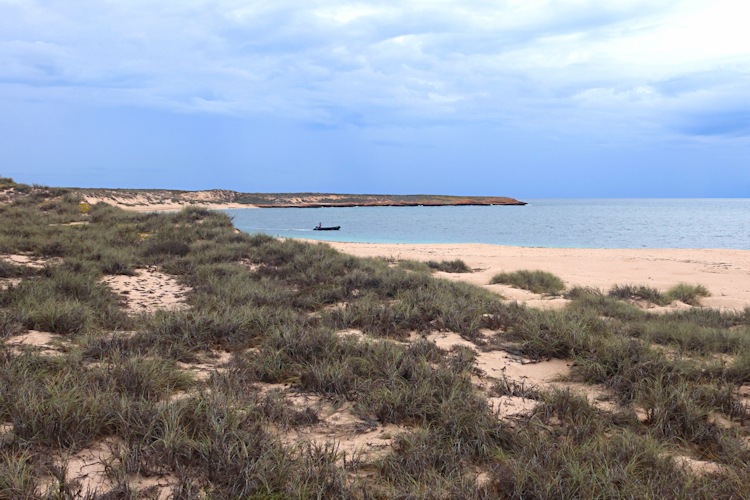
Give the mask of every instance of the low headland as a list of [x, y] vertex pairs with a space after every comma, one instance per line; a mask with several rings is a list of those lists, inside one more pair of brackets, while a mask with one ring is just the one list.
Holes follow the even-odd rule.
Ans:
[[421, 195], [329, 194], [323, 193], [245, 193], [219, 189], [196, 191], [188, 191], [153, 189], [92, 189], [73, 189], [89, 203], [104, 202], [128, 210], [174, 210], [189, 206], [202, 206], [213, 209], [232, 208], [309, 208], [371, 206], [454, 206], [485, 205], [526, 205], [526, 203], [509, 197], [471, 196]]
[[539, 249], [485, 245], [388, 245], [314, 243], [239, 232], [226, 214], [194, 205], [175, 212], [126, 211], [105, 202], [93, 203], [78, 190], [30, 186], [0, 180], [0, 498], [749, 498], [750, 490], [750, 320], [748, 251], [712, 250], [601, 250]]

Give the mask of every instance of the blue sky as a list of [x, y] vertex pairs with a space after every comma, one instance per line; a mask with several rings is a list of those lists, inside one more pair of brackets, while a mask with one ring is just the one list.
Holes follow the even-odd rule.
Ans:
[[608, 0], [432, 0], [352, 2], [327, 0], [291, 1], [187, 0], [0, 0], [0, 174], [23, 182], [62, 186], [196, 189], [221, 188], [253, 192], [432, 193], [550, 197], [750, 197], [750, 4], [741, 0]]

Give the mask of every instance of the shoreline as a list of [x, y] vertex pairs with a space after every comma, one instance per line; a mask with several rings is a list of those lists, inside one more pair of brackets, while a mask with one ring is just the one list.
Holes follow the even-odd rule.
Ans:
[[159, 210], [168, 210], [179, 209], [185, 206], [205, 206], [212, 209], [245, 208], [342, 208], [364, 206], [490, 206], [495, 205], [522, 206], [528, 203], [510, 197], [496, 196], [427, 195], [423, 194], [409, 195], [340, 194], [330, 193], [246, 193], [221, 189], [190, 191], [155, 189], [70, 188], [82, 196], [89, 203], [106, 202], [127, 210], [146, 211], [155, 210], [154, 206], [167, 207]]
[[[479, 243], [459, 244], [351, 243], [323, 242], [340, 251], [360, 257], [381, 257], [399, 260], [411, 259], [420, 261], [463, 260], [475, 272], [462, 274], [439, 273], [441, 277], [468, 282], [497, 292], [510, 299], [541, 307], [560, 307], [568, 302], [559, 298], [542, 298], [532, 293], [502, 285], [488, 285], [493, 275], [502, 272], [510, 272], [524, 269], [548, 271], [560, 277], [568, 288], [575, 286], [595, 287], [607, 292], [614, 285], [646, 285], [663, 291], [679, 283], [700, 284], [707, 287], [712, 296], [700, 300], [703, 306], [727, 310], [741, 310], [750, 306], [750, 250], [702, 249], [613, 249], [559, 248], [506, 246]], [[679, 308], [680, 304], [674, 304], [668, 308]]]
[[[343, 242], [295, 238], [312, 244], [323, 243], [343, 252], [362, 257], [382, 257], [397, 260], [409, 259], [421, 261], [462, 260], [475, 272], [462, 274], [437, 273], [443, 278], [463, 281], [489, 289], [506, 297], [535, 307], [556, 308], [564, 306], [568, 301], [561, 298], [544, 298], [532, 293], [502, 285], [488, 285], [493, 275], [502, 272], [511, 272], [524, 269], [547, 271], [559, 276], [569, 288], [573, 286], [595, 287], [607, 292], [614, 285], [645, 285], [663, 291], [679, 283], [700, 284], [708, 288], [712, 295], [701, 300], [702, 306], [726, 310], [741, 310], [750, 306], [750, 250], [730, 249], [636, 248], [583, 248], [511, 246], [482, 243], [383, 243]], [[261, 207], [225, 201], [194, 200], [168, 203], [157, 203], [146, 198], [137, 200], [87, 197], [89, 203], [104, 202], [129, 211], [145, 212], [176, 211], [186, 207], [200, 207], [214, 210]], [[680, 304], [676, 303], [665, 309], [681, 308]]]

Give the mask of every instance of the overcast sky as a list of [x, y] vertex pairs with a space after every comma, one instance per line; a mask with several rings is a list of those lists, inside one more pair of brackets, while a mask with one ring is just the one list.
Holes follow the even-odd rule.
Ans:
[[517, 197], [750, 197], [750, 3], [743, 0], [433, 0], [350, 2], [338, 0], [273, 1], [191, 0], [0, 0], [0, 174], [23, 182], [62, 186], [198, 189], [219, 188], [261, 192], [316, 191], [366, 193], [424, 193], [505, 195]]

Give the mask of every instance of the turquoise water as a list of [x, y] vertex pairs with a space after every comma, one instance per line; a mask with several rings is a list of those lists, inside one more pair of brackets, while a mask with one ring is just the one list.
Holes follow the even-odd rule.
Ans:
[[[301, 208], [297, 209], [234, 209], [225, 211], [232, 217], [237, 228], [248, 233], [264, 233], [275, 236], [332, 241], [402, 243], [482, 243], [519, 246], [576, 248], [711, 248], [750, 249], [750, 199], [541, 199], [529, 201], [527, 206], [402, 207]], [[319, 222], [326, 226], [341, 225], [341, 231], [312, 231]]]

